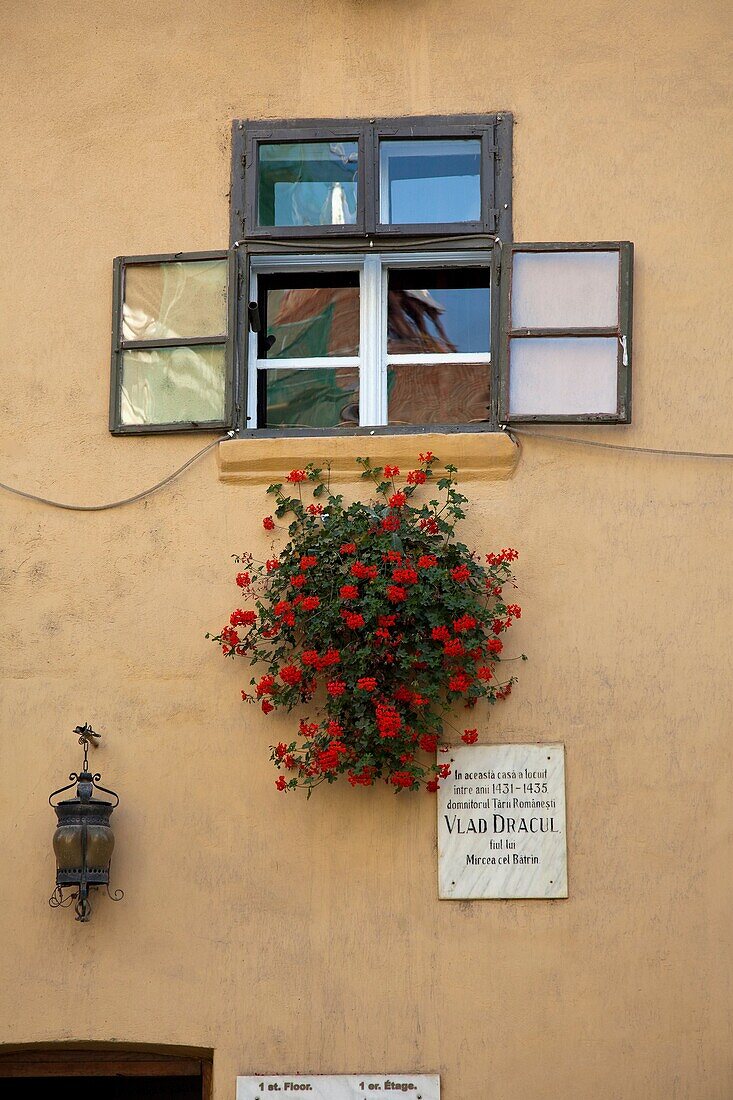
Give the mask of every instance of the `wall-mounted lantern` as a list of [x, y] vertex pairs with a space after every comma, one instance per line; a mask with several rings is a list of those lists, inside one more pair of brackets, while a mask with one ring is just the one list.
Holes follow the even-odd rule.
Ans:
[[[52, 793], [48, 801], [56, 812], [58, 825], [52, 842], [56, 858], [56, 887], [49, 901], [50, 907], [67, 907], [75, 900], [76, 920], [87, 922], [90, 918], [92, 909], [89, 894], [90, 890], [103, 886], [111, 900], [118, 901], [124, 896], [120, 889], [110, 894], [109, 885], [110, 862], [114, 846], [114, 837], [110, 824], [111, 812], [120, 803], [117, 794], [99, 784], [100, 773], [92, 774], [88, 765], [88, 749], [91, 744], [93, 748], [100, 736], [87, 723], [73, 730], [84, 750], [83, 765], [80, 773], [73, 772], [69, 775], [70, 783]], [[55, 797], [72, 788], [77, 783], [76, 797], [54, 802]], [[94, 790], [113, 796], [113, 802], [93, 797]]]

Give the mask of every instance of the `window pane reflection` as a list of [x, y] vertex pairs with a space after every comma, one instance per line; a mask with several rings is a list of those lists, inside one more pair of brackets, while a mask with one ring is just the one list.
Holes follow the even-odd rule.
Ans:
[[226, 331], [227, 297], [227, 260], [215, 260], [154, 264], [130, 264], [125, 267], [122, 324], [122, 339], [127, 340], [153, 340], [224, 335]]
[[477, 139], [408, 139], [404, 140], [381, 140], [380, 148], [380, 223], [385, 224], [428, 224], [458, 222], [476, 222], [481, 220], [481, 191], [480, 182], [481, 142]]
[[489, 367], [482, 364], [443, 364], [439, 365], [401, 365], [388, 367], [388, 424], [444, 424], [482, 422], [488, 418], [489, 388]]
[[389, 275], [388, 316], [388, 352], [392, 354], [428, 353], [469, 353], [488, 352], [490, 345], [490, 302], [489, 273], [487, 269], [429, 269], [392, 270]]
[[260, 358], [277, 359], [355, 355], [359, 354], [360, 303], [357, 271], [322, 276], [290, 274], [270, 276], [262, 280], [260, 298], [265, 320], [258, 353]]
[[359, 373], [357, 368], [282, 369], [259, 371], [260, 426], [270, 428], [303, 427], [317, 428], [352, 427], [359, 425]]
[[258, 166], [258, 222], [260, 226], [297, 226], [355, 224], [357, 211], [358, 142], [322, 142], [260, 144]]
[[132, 350], [123, 353], [120, 416], [124, 425], [220, 421], [224, 419], [226, 378], [224, 345], [199, 345], [194, 347], [184, 347]]

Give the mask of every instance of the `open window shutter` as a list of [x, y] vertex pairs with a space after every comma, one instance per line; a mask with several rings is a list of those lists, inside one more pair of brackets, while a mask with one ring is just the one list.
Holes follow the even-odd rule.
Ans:
[[110, 432], [121, 435], [190, 431], [214, 431], [235, 428], [239, 401], [236, 362], [238, 259], [236, 250], [121, 257], [114, 260], [114, 272]]
[[628, 423], [631, 416], [631, 340], [633, 245], [629, 242], [598, 242], [590, 243], [540, 243], [504, 245], [500, 278], [501, 291], [499, 353], [500, 420], [505, 423], [524, 422]]

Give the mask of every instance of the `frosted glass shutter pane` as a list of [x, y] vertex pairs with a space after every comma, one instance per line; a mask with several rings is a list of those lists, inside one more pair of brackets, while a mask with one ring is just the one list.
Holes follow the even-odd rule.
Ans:
[[509, 412], [513, 416], [534, 415], [556, 415], [615, 414], [617, 410], [617, 365], [618, 343], [616, 338], [593, 337], [583, 338], [568, 337], [534, 338], [511, 339], [510, 360]]
[[120, 413], [122, 425], [134, 425], [221, 421], [225, 416], [226, 372], [225, 346], [220, 344], [188, 347], [156, 348], [125, 351], [122, 359]]
[[125, 269], [122, 320], [122, 336], [124, 340], [154, 340], [225, 335], [227, 328], [227, 259], [212, 261], [127, 265]]
[[550, 328], [582, 328], [615, 327], [618, 323], [619, 252], [570, 251], [566, 252], [526, 252], [516, 251], [513, 258], [511, 320], [513, 329]]

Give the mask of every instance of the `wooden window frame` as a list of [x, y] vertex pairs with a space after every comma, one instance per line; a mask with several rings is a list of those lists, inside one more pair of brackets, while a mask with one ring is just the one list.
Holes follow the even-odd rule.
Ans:
[[[469, 248], [433, 244], [429, 247], [415, 243], [410, 251], [393, 248], [386, 244], [383, 250], [364, 249], [364, 244], [337, 251], [317, 252], [294, 244], [274, 255], [262, 241], [254, 250], [250, 247], [239, 249], [247, 300], [255, 296], [256, 281], [252, 277], [254, 272], [304, 271], [310, 266], [328, 270], [358, 269], [378, 260], [382, 280], [386, 279], [391, 268], [442, 266], [449, 267], [485, 267], [489, 269], [491, 286], [490, 345], [494, 345], [498, 328], [498, 298], [495, 277], [494, 248], [478, 237]], [[282, 438], [290, 436], [311, 436], [315, 437], [347, 435], [459, 433], [470, 432], [496, 432], [498, 428], [498, 376], [491, 350], [485, 356], [489, 382], [490, 401], [485, 422], [460, 424], [433, 423], [409, 425], [371, 424], [325, 428], [287, 427], [282, 428], [248, 427], [257, 415], [257, 397], [252, 386], [257, 359], [257, 337], [249, 328], [246, 309], [241, 309], [238, 339], [246, 366], [242, 382], [242, 422], [238, 433], [241, 438]], [[391, 357], [386, 354], [386, 292], [376, 293], [373, 279], [362, 283], [361, 318], [360, 334], [372, 342], [360, 351], [360, 359], [369, 358], [373, 370], [384, 352], [386, 362]], [[381, 397], [378, 378], [370, 379], [363, 390], [360, 377], [360, 398], [372, 413]], [[372, 347], [373, 341], [384, 338], [385, 347]], [[469, 357], [456, 353], [454, 362], [465, 362]], [[364, 317], [373, 317], [373, 324], [364, 326]], [[286, 368], [287, 360], [272, 361]], [[333, 361], [322, 365], [337, 366]], [[419, 361], [417, 353], [412, 359]]]
[[[512, 140], [513, 118], [509, 111], [482, 115], [425, 116], [373, 119], [322, 119], [262, 121], [234, 120], [232, 129], [231, 243], [243, 240], [293, 240], [369, 238], [460, 236], [495, 233], [504, 240], [511, 240]], [[477, 222], [460, 222], [396, 225], [379, 223], [379, 143], [381, 139], [462, 138], [481, 139], [481, 219]], [[356, 223], [349, 225], [279, 226], [259, 226], [257, 214], [258, 182], [258, 148], [262, 143], [330, 141], [356, 141], [359, 145], [359, 179]]]
[[[528, 423], [553, 423], [598, 424], [629, 423], [631, 419], [632, 375], [633, 248], [630, 241], [600, 242], [513, 243], [502, 247], [501, 266], [499, 320], [500, 330], [497, 345], [499, 415], [501, 424]], [[588, 338], [593, 337], [615, 337], [617, 341], [617, 407], [614, 413], [534, 414], [510, 415], [511, 343], [515, 339], [546, 337]], [[513, 258], [518, 253], [549, 253], [553, 252], [617, 252], [619, 259], [617, 325], [601, 328], [583, 327], [517, 328], [512, 327], [512, 288]]]
[[[113, 267], [113, 309], [109, 429], [113, 435], [138, 435], [198, 431], [220, 431], [234, 428], [236, 420], [238, 387], [235, 338], [239, 295], [239, 269], [236, 249], [117, 257]], [[228, 260], [227, 315], [227, 331], [224, 335], [151, 340], [123, 340], [122, 328], [125, 270], [131, 266], [224, 260]], [[121, 416], [121, 397], [124, 353], [129, 350], [196, 346], [199, 345], [217, 345], [225, 347], [225, 414], [222, 419], [211, 421], [181, 421], [170, 423], [138, 424], [123, 424]]]

